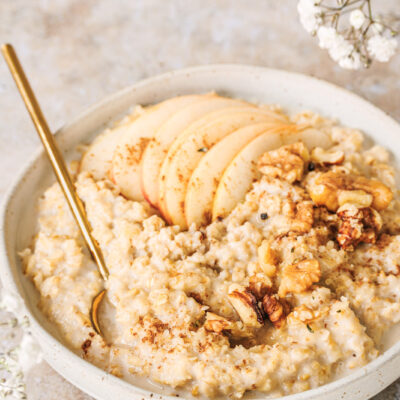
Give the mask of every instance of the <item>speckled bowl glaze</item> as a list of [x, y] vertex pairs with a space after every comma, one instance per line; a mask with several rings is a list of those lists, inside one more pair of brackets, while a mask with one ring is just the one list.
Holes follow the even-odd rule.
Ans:
[[[287, 111], [314, 110], [328, 117], [337, 118], [342, 124], [362, 130], [373, 140], [391, 150], [396, 159], [400, 157], [400, 126], [386, 114], [361, 98], [334, 85], [309, 77], [289, 72], [249, 66], [233, 65], [218, 65], [198, 67], [171, 72], [142, 81], [110, 97], [91, 108], [56, 133], [58, 143], [68, 160], [74, 157], [76, 144], [88, 142], [111, 121], [123, 115], [133, 104], [147, 105], [179, 94], [200, 93], [214, 90], [221, 94], [258, 102], [279, 104]], [[22, 298], [26, 315], [30, 318], [33, 333], [41, 345], [46, 359], [53, 368], [78, 387], [98, 399], [138, 399], [149, 398], [151, 393], [158, 393], [154, 398], [177, 399], [167, 395], [163, 388], [140, 379], [131, 384], [115, 377], [86, 362], [66, 347], [59, 335], [37, 307], [38, 296], [32, 284], [24, 276], [17, 252], [29, 245], [34, 234], [36, 212], [35, 205], [37, 199], [55, 178], [41, 148], [22, 171], [8, 194], [2, 207], [0, 233], [0, 272], [4, 287]], [[400, 342], [396, 343], [400, 335], [394, 332], [381, 356], [366, 366], [341, 379], [312, 390], [281, 398], [287, 400], [313, 400], [317, 399], [332, 400], [343, 399], [354, 400], [367, 399], [383, 389], [400, 376]]]

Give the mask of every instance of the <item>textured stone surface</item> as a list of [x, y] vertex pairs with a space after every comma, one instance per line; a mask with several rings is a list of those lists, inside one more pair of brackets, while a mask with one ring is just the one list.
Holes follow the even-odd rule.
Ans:
[[[297, 18], [296, 0], [93, 0], [0, 0], [0, 42], [11, 41], [16, 48], [53, 130], [58, 128], [89, 105], [118, 90], [143, 78], [169, 70], [193, 65], [215, 63], [245, 63], [297, 71], [322, 78], [356, 92], [380, 107], [400, 121], [400, 57], [399, 53], [389, 64], [376, 64], [368, 71], [350, 72], [342, 70], [331, 61], [325, 52], [318, 48], [315, 40], [302, 29]], [[40, 144], [3, 61], [0, 61], [0, 200], [23, 163]], [[29, 399], [89, 399], [44, 364], [30, 373], [27, 387]], [[400, 398], [400, 383], [396, 383], [375, 398], [392, 400]], [[400, 10], [398, 0], [378, 0], [379, 6]]]

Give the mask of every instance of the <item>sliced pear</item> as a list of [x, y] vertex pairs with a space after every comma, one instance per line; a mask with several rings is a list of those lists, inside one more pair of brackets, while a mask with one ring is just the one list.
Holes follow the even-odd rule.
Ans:
[[[288, 117], [279, 110], [273, 110], [266, 106], [262, 106], [258, 107], [252, 103], [248, 103], [244, 102], [243, 106], [248, 107], [252, 107], [252, 109], [256, 109], [262, 112], [267, 116], [268, 116], [270, 121], [274, 121], [278, 124], [289, 123]], [[168, 152], [163, 164], [161, 174], [162, 177], [163, 168], [165, 168], [175, 152], [192, 132], [188, 129], [187, 131], [178, 136], [176, 140], [173, 142], [168, 150]], [[214, 112], [197, 121], [191, 126], [192, 130], [200, 129], [207, 121], [208, 116], [210, 120], [224, 114], [226, 110], [221, 109]]]
[[271, 116], [265, 113], [259, 108], [246, 107], [244, 108], [236, 108], [228, 112], [206, 125], [201, 129], [196, 130], [193, 134], [186, 136], [184, 141], [175, 152], [170, 161], [164, 184], [161, 188], [160, 196], [160, 200], [163, 204], [162, 209], [163, 214], [170, 223], [178, 225], [184, 230], [187, 226], [185, 216], [185, 198], [187, 186], [190, 178], [194, 170], [202, 158], [212, 146], [227, 135], [238, 129], [247, 125], [263, 122], [271, 121]]
[[278, 148], [283, 145], [282, 134], [279, 132], [267, 132], [255, 138], [245, 147], [238, 153], [225, 170], [218, 185], [214, 199], [212, 210], [212, 220], [222, 217], [226, 217], [235, 207], [239, 203], [245, 198], [246, 193], [250, 190], [252, 183], [256, 180], [259, 175], [257, 168], [257, 160], [265, 152]]
[[[214, 121], [216, 121], [227, 113], [233, 111], [231, 110], [221, 109], [208, 114], [193, 123], [183, 132], [179, 135], [169, 148], [161, 167], [158, 180], [158, 185], [159, 195], [157, 207], [166, 220], [170, 223], [173, 223], [169, 216], [165, 199], [165, 195], [169, 190], [167, 177], [171, 168], [171, 164], [177, 150], [181, 147], [188, 137], [204, 130], [210, 124]], [[279, 111], [275, 111], [265, 107], [256, 107], [255, 105], [246, 103], [248, 109], [250, 106], [252, 111], [261, 112], [264, 114], [269, 121], [277, 122], [277, 124], [288, 123], [288, 117]], [[181, 219], [182, 227], [184, 224]]]
[[211, 221], [213, 204], [214, 197], [223, 172], [239, 151], [256, 137], [269, 129], [276, 128], [276, 124], [268, 122], [253, 125], [249, 125], [239, 129], [228, 135], [217, 143], [206, 153], [197, 166], [190, 178], [186, 193], [185, 202], [185, 216], [188, 227], [193, 223], [199, 226], [209, 223]]
[[[171, 162], [176, 152], [189, 136], [201, 131], [213, 121], [217, 120], [222, 116], [224, 116], [228, 112], [232, 110], [224, 108], [213, 112], [208, 113], [188, 126], [174, 141], [170, 146], [162, 163], [158, 179], [158, 200], [157, 207], [166, 220], [169, 221], [168, 217], [168, 213], [165, 205], [164, 196], [167, 190], [166, 184], [167, 180], [167, 176], [171, 166]], [[250, 104], [248, 105], [253, 109], [258, 109]]]
[[129, 128], [131, 123], [136, 119], [144, 112], [148, 112], [152, 108], [151, 107], [144, 109], [140, 108], [140, 112], [137, 107], [133, 113], [125, 117], [113, 127], [107, 129], [102, 133], [96, 137], [82, 157], [80, 164], [80, 171], [87, 171], [97, 180], [105, 179], [110, 177], [109, 173], [111, 166], [112, 158], [116, 147], [121, 139]]
[[189, 105], [169, 118], [158, 130], [154, 138], [154, 140], [150, 141], [143, 154], [141, 165], [141, 183], [143, 195], [148, 202], [157, 207], [159, 202], [159, 178], [162, 164], [166, 156], [171, 145], [180, 134], [191, 124], [205, 115], [218, 110], [230, 107], [234, 107], [245, 106], [247, 103], [237, 100], [216, 96], [213, 98], [208, 98], [198, 102]]
[[132, 200], [140, 201], [144, 199], [141, 189], [140, 176], [140, 164], [142, 155], [150, 139], [154, 137], [156, 131], [171, 115], [188, 105], [208, 97], [215, 97], [214, 93], [204, 95], [191, 95], [172, 98], [160, 103], [149, 112], [144, 114], [133, 122], [116, 147], [112, 160], [111, 173], [111, 178], [117, 185], [124, 196]]
[[96, 138], [91, 144], [83, 156], [80, 163], [80, 171], [87, 171], [92, 175], [94, 179], [99, 180], [107, 178], [109, 175], [109, 171], [111, 167], [111, 162], [114, 151], [118, 143], [120, 136], [117, 128], [107, 130]]
[[328, 134], [320, 130], [313, 128], [306, 128], [299, 131], [292, 132], [284, 136], [284, 145], [289, 144], [297, 142], [303, 142], [306, 147], [311, 151], [315, 147], [329, 148], [333, 144]]

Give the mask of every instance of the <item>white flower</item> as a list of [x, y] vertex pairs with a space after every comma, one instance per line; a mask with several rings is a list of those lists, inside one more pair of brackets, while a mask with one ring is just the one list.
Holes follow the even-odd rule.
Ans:
[[300, 0], [297, 6], [298, 11], [300, 16], [300, 20], [305, 30], [309, 32], [315, 32], [320, 24], [321, 22], [321, 16], [320, 18], [321, 9], [318, 5], [321, 0]]
[[22, 316], [24, 312], [23, 308], [23, 304], [20, 297], [12, 292], [8, 291], [3, 288], [3, 292], [0, 307], [5, 309], [10, 312], [14, 313], [17, 317], [21, 317]]
[[23, 371], [25, 372], [27, 371], [36, 364], [42, 361], [43, 358], [41, 348], [31, 334], [25, 334], [22, 339], [20, 344], [19, 355], [19, 363]]
[[319, 46], [324, 49], [329, 49], [333, 47], [336, 43], [338, 34], [336, 30], [335, 29], [331, 27], [322, 26], [318, 29], [317, 34], [319, 41]]
[[364, 23], [366, 19], [364, 13], [359, 9], [355, 10], [350, 13], [350, 24], [356, 29], [360, 29]]
[[373, 33], [378, 34], [382, 32], [384, 28], [382, 24], [378, 22], [374, 22], [371, 26], [371, 31], [372, 29]]
[[383, 62], [387, 62], [394, 54], [398, 45], [396, 39], [389, 39], [383, 36], [378, 34], [373, 36], [368, 40], [367, 47], [368, 53], [378, 61]]
[[361, 68], [362, 64], [360, 55], [358, 52], [354, 52], [349, 56], [345, 57], [339, 60], [339, 66], [343, 68], [344, 69], [353, 70], [357, 70]]
[[348, 41], [333, 28], [329, 27], [322, 26], [317, 30], [317, 35], [319, 39], [319, 45], [321, 48], [328, 49], [330, 55], [342, 68], [349, 69], [357, 69], [361, 67], [361, 61], [360, 54], [356, 53], [353, 45]]
[[329, 53], [332, 59], [338, 62], [342, 59], [349, 57], [354, 51], [354, 46], [347, 40], [341, 35], [337, 34], [336, 38], [334, 42], [334, 43], [329, 50]]

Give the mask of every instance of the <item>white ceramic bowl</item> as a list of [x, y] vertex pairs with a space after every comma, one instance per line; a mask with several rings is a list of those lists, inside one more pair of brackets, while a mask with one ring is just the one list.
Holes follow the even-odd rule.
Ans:
[[[355, 95], [333, 85], [307, 76], [281, 71], [249, 66], [229, 65], [218, 65], [193, 68], [172, 72], [142, 81], [112, 96], [91, 108], [69, 124], [57, 132], [57, 142], [68, 159], [74, 156], [73, 150], [78, 143], [90, 141], [105, 125], [125, 112], [134, 104], [149, 104], [180, 94], [199, 93], [215, 90], [221, 94], [267, 103], [277, 103], [289, 111], [311, 109], [321, 113], [325, 116], [338, 118], [344, 125], [361, 129], [373, 140], [389, 149], [398, 159], [400, 155], [400, 126], [382, 111]], [[98, 399], [138, 399], [149, 398], [151, 391], [161, 394], [156, 398], [177, 399], [167, 395], [159, 388], [141, 380], [132, 385], [104, 372], [83, 360], [63, 345], [61, 338], [37, 307], [38, 295], [33, 286], [22, 274], [21, 264], [17, 252], [29, 245], [34, 233], [36, 199], [54, 179], [48, 162], [41, 148], [22, 171], [6, 197], [1, 216], [0, 271], [4, 287], [22, 297], [26, 313], [31, 321], [32, 330], [42, 347], [47, 361], [64, 377], [80, 388]], [[367, 399], [383, 389], [400, 376], [400, 342], [384, 352], [379, 358], [348, 376], [316, 389], [282, 398], [286, 400], [322, 399], [327, 400], [346, 399], [350, 400]]]

